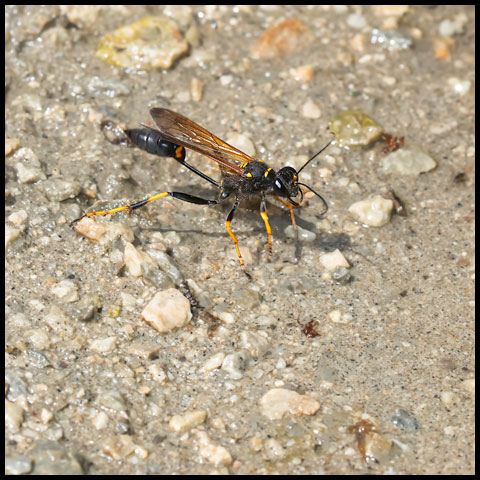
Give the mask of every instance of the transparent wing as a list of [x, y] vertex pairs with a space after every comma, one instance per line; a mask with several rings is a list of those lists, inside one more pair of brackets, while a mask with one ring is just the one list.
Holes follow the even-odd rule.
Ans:
[[242, 164], [254, 161], [253, 158], [225, 142], [191, 120], [180, 114], [164, 108], [152, 108], [150, 113], [162, 137], [171, 142], [191, 149], [209, 157], [215, 161], [224, 169], [228, 172], [241, 175], [243, 172]]

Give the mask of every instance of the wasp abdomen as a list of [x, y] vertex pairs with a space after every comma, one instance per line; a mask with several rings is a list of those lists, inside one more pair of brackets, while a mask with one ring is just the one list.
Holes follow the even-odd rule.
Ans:
[[125, 130], [125, 132], [133, 143], [138, 147], [146, 151], [151, 154], [162, 156], [178, 158], [178, 146], [169, 141], [166, 140], [161, 137], [160, 133], [153, 129], [146, 127], [139, 129], [131, 129]]

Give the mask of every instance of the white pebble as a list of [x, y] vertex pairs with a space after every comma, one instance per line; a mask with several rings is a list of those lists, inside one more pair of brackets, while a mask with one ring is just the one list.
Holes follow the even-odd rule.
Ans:
[[45, 180], [46, 176], [41, 167], [41, 165], [35, 153], [30, 148], [21, 148], [15, 152], [13, 156], [14, 161], [16, 161], [15, 166], [17, 173], [17, 178], [20, 183], [25, 184], [37, 182], [39, 180]]
[[56, 284], [52, 287], [52, 291], [55, 296], [59, 299], [66, 303], [71, 303], [75, 302], [79, 300], [78, 289], [76, 285], [73, 281], [68, 280], [64, 280]]
[[436, 167], [436, 162], [426, 153], [419, 149], [414, 147], [407, 148], [403, 148], [390, 153], [383, 159], [383, 168], [389, 173], [403, 175], [418, 175], [421, 173], [428, 172]]
[[206, 419], [207, 413], [205, 410], [195, 410], [180, 415], [176, 415], [171, 418], [169, 422], [169, 428], [176, 432], [181, 432], [192, 428], [203, 423]]
[[353, 13], [347, 16], [347, 25], [351, 27], [357, 29], [361, 29], [365, 27], [367, 23], [365, 17], [362, 15], [357, 13]]
[[310, 99], [308, 99], [304, 104], [302, 107], [302, 114], [305, 118], [316, 119], [320, 118], [321, 114], [321, 110], [319, 106]]
[[449, 85], [453, 90], [456, 93], [462, 96], [466, 94], [470, 90], [471, 86], [471, 81], [469, 80], [462, 80], [455, 77], [450, 77], [447, 81]]
[[262, 331], [254, 332], [245, 330], [240, 333], [240, 342], [243, 348], [249, 351], [254, 358], [257, 358], [267, 351], [269, 347], [268, 335]]
[[150, 257], [136, 248], [134, 246], [132, 243], [126, 243], [124, 251], [123, 260], [130, 276], [138, 277], [142, 275], [142, 271], [141, 266], [143, 262], [147, 262], [151, 263], [152, 261]]
[[336, 249], [335, 251], [321, 255], [320, 258], [320, 263], [329, 271], [334, 271], [336, 268], [341, 267], [349, 268], [350, 266], [348, 262], [340, 250]]
[[393, 200], [382, 198], [379, 194], [371, 198], [357, 202], [351, 205], [348, 210], [355, 219], [365, 225], [379, 227], [384, 225], [389, 222], [393, 207]]
[[8, 246], [15, 240], [20, 237], [21, 233], [22, 233], [20, 229], [14, 228], [8, 225], [5, 225], [5, 250], [7, 250]]
[[[306, 243], [310, 243], [316, 240], [316, 234], [313, 232], [303, 228], [297, 225], [298, 239]], [[284, 230], [285, 235], [289, 238], [296, 239], [297, 237], [295, 229], [292, 225], [288, 225]]]
[[13, 212], [8, 218], [9, 222], [15, 225], [15, 226], [19, 226], [21, 225], [27, 220], [28, 216], [27, 212], [24, 210], [18, 210], [20, 211]]
[[226, 356], [222, 364], [222, 369], [229, 374], [230, 378], [237, 380], [243, 377], [243, 372], [246, 371], [248, 367], [251, 362], [251, 353], [247, 350], [241, 350], [241, 351], [232, 353]]
[[113, 336], [100, 339], [92, 340], [89, 345], [91, 349], [100, 353], [105, 353], [113, 351], [116, 345], [117, 340], [117, 336]]
[[225, 311], [219, 313], [218, 316], [219, 319], [226, 324], [232, 324], [235, 322], [235, 318], [233, 314], [230, 312]]
[[165, 333], [179, 327], [183, 326], [191, 320], [192, 316], [189, 302], [181, 292], [173, 288], [171, 288], [157, 293], [143, 311], [141, 315], [143, 319], [160, 333]]
[[267, 457], [271, 460], [276, 460], [280, 459], [285, 458], [287, 454], [287, 450], [283, 447], [279, 441], [273, 438], [268, 438], [264, 444], [264, 450]]
[[226, 355], [222, 352], [220, 352], [210, 357], [203, 365], [202, 369], [205, 371], [209, 372], [221, 367], [219, 366], [221, 366]]
[[261, 402], [262, 413], [271, 420], [276, 420], [281, 418], [286, 413], [296, 414], [313, 415], [320, 409], [320, 405], [318, 401], [306, 395], [302, 395], [290, 390], [279, 388], [275, 388], [268, 391], [261, 399], [260, 404]]
[[206, 432], [199, 430], [195, 431], [196, 439], [198, 444], [200, 456], [209, 462], [215, 465], [230, 465], [233, 460], [229, 452], [223, 447], [219, 445], [214, 444], [208, 436]]
[[19, 431], [23, 421], [25, 411], [23, 405], [22, 407], [22, 402], [18, 401], [14, 403], [7, 400], [5, 400], [5, 427], [12, 432], [15, 433]]
[[47, 424], [51, 422], [54, 417], [53, 413], [49, 410], [45, 408], [42, 408], [40, 416], [42, 423]]
[[100, 430], [104, 428], [108, 425], [109, 419], [108, 415], [104, 412], [100, 411], [91, 419], [94, 426], [97, 430]]
[[343, 323], [342, 320], [342, 312], [339, 310], [334, 310], [330, 312], [329, 311], [328, 318], [334, 323]]

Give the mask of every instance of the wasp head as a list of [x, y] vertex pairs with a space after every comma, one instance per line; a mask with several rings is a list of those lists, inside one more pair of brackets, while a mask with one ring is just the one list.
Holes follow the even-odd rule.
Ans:
[[293, 168], [288, 166], [280, 169], [276, 174], [273, 185], [274, 195], [281, 197], [287, 198], [294, 206], [298, 206], [299, 204], [291, 199], [292, 197], [296, 197], [300, 191], [301, 197], [300, 203], [303, 198], [303, 193], [298, 185], [298, 172]]

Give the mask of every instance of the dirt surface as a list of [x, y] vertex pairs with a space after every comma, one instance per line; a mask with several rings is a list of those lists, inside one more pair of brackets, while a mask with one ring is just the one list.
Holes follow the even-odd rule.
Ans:
[[[6, 264], [6, 468], [9, 473], [158, 474], [323, 474], [474, 474], [474, 79], [475, 10], [473, 6], [411, 7], [401, 14], [364, 7], [113, 6], [109, 7], [6, 6]], [[290, 238], [290, 213], [273, 201], [267, 205], [273, 236], [273, 258], [268, 262], [265, 227], [255, 201], [242, 205], [232, 222], [251, 280], [242, 272], [225, 223], [232, 201], [211, 208], [163, 198], [129, 216], [123, 213], [97, 219], [112, 230], [93, 242], [75, 232], [68, 224], [85, 212], [128, 204], [169, 189], [209, 198], [217, 198], [217, 189], [171, 160], [108, 142], [99, 126], [106, 119], [131, 128], [148, 122], [151, 107], [160, 105], [186, 115], [223, 139], [254, 145], [257, 155], [276, 170], [288, 162], [297, 167], [329, 141], [328, 121], [343, 110], [363, 110], [391, 134], [427, 152], [438, 166], [417, 176], [386, 173], [382, 167], [384, 142], [351, 149], [333, 145], [302, 172], [300, 178], [327, 199], [329, 212], [320, 218], [321, 202], [311, 197], [296, 216], [304, 241]], [[134, 71], [105, 64], [94, 56], [99, 41], [109, 32], [149, 15], [169, 17], [189, 42], [189, 50], [166, 70]], [[191, 322], [167, 333], [160, 333], [142, 319], [141, 313], [157, 292], [176, 287], [193, 301]], [[408, 216], [394, 215], [384, 227], [359, 226], [347, 211], [350, 205], [371, 196], [385, 194], [391, 187], [403, 202]], [[272, 58], [250, 58], [250, 52], [268, 28], [286, 18], [297, 18], [308, 31], [291, 53], [276, 51]], [[336, 282], [319, 257], [338, 248], [351, 266]], [[272, 419], [276, 389], [296, 391], [291, 410]], [[134, 276], [124, 255], [127, 246], [155, 260]], [[399, 33], [401, 41], [389, 47], [371, 42], [373, 29]], [[215, 163], [189, 151], [186, 156], [209, 176], [220, 177]], [[315, 411], [298, 414], [305, 395]], [[179, 414], [180, 432], [170, 420]]]

